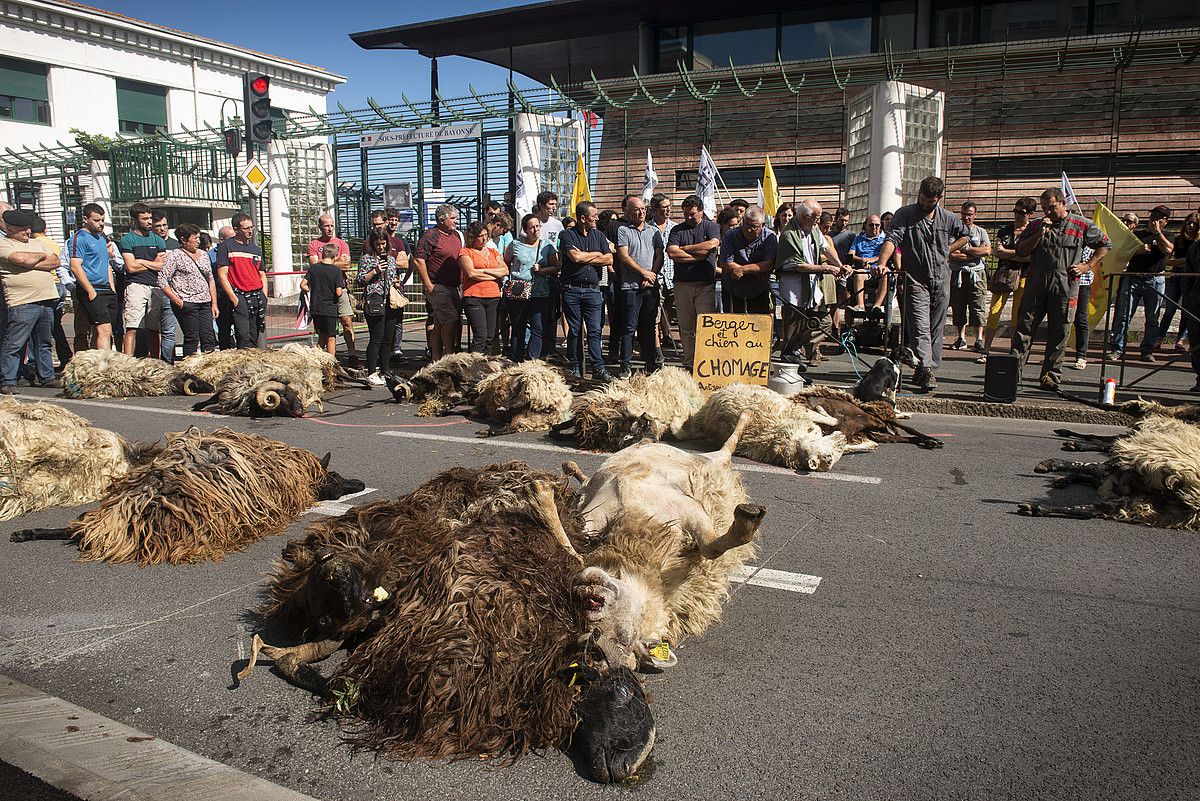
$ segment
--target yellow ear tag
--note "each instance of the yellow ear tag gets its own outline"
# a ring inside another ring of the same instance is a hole
[[[373,593],[373,597],[376,602],[382,602],[388,599],[390,595],[384,587],[380,586],[374,589]]]
[[[579,668],[579,663],[575,662],[577,663],[572,663],[567,667],[571,668],[575,668],[575,671],[572,673],[570,681],[568,683],[568,687],[574,686],[579,676],[580,671]]]
[[[649,649],[650,655],[657,660],[663,662],[669,661],[670,657],[670,649],[667,641],[664,641],[659,644]]]

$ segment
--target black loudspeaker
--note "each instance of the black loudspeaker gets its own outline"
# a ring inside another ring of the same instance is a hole
[[[985,369],[983,393],[985,400],[996,402],[1011,403],[1016,401],[1020,379],[1020,360],[1018,356],[1007,354],[993,354],[988,356]]]

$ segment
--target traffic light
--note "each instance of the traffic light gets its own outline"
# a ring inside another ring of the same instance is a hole
[[[244,87],[244,101],[246,120],[246,142],[252,145],[265,145],[269,143],[272,133],[271,104],[269,94],[270,80],[268,76],[262,74],[248,72],[243,75]]]
[[[243,142],[241,132],[236,128],[232,128],[223,130],[225,149],[228,155],[235,157],[241,155]]]

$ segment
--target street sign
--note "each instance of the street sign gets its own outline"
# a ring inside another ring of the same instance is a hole
[[[482,123],[451,125],[414,129],[397,129],[384,132],[360,133],[360,148],[367,148],[385,146],[431,144],[471,139],[479,139],[482,135]]]
[[[246,184],[252,193],[257,197],[261,196],[269,181],[269,176],[260,164],[257,159],[251,159],[245,167],[240,171],[239,175]]]

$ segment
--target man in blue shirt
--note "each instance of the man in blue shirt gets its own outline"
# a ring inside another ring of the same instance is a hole
[[[612,377],[604,366],[601,350],[601,311],[603,307],[603,296],[599,288],[600,272],[613,264],[613,248],[607,237],[597,228],[599,214],[595,204],[585,201],[576,206],[576,228],[564,230],[559,237],[561,267],[559,275],[562,291],[563,310],[567,319],[569,350],[572,371],[577,377],[582,375],[582,350],[579,343],[582,325],[586,331],[588,356],[591,361],[593,377],[601,381],[609,381]]]
[[[744,214],[741,225],[728,231],[722,239],[719,258],[722,269],[723,308],[730,313],[757,314],[771,314],[770,294],[768,280],[773,269],[777,251],[777,239],[774,233],[765,227],[765,213],[757,206],[750,206]]]
[[[864,311],[866,298],[864,292],[866,274],[858,271],[872,270],[878,264],[880,251],[886,239],[882,227],[880,215],[872,214],[865,219],[863,230],[853,240],[848,250],[849,263],[855,268],[856,272],[851,278],[850,305]],[[877,307],[883,305],[888,291],[888,275],[879,275],[873,305]]]
[[[108,247],[108,240],[104,230],[105,213],[102,207],[95,203],[85,205],[82,209],[82,227],[68,239],[69,268],[76,281],[76,298],[82,313],[77,322],[90,326],[95,331],[95,349],[109,350],[112,342],[112,321],[116,308],[116,297]]]

